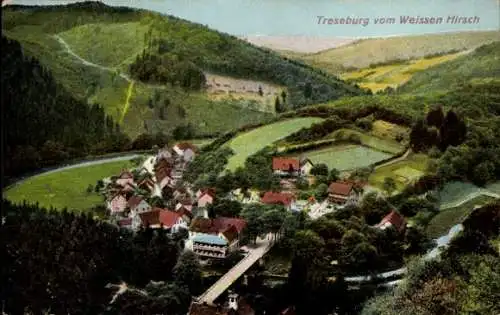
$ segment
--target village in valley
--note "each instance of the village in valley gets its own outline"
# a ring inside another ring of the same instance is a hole
[[[280,206],[288,212],[306,212],[311,219],[316,219],[321,216],[349,206],[356,206],[366,193],[366,182],[339,178],[335,175],[322,199],[311,196],[306,199],[298,199],[300,191],[296,186],[297,180],[304,180],[312,186],[315,182],[315,166],[308,158],[273,157],[271,167],[274,174],[280,178],[280,189],[273,191],[261,191],[236,189],[225,195],[219,195],[214,187],[201,187],[194,189],[193,184],[183,180],[183,173],[199,152],[199,148],[188,142],[181,142],[170,148],[166,146],[158,150],[156,155],[145,157],[139,167],[131,170],[124,170],[116,176],[99,181],[97,185],[105,197],[110,221],[119,226],[134,231],[147,228],[156,229],[165,229],[175,234],[184,230],[186,239],[185,248],[194,252],[203,260],[225,258],[231,252],[238,251],[242,247],[241,242],[247,223],[245,219],[237,217],[214,217],[209,214],[209,208],[217,198],[225,199],[238,202],[244,205],[259,204]],[[388,208],[386,216],[375,226],[381,229],[393,227],[400,232],[405,228],[405,219],[394,209]],[[383,199],[383,192],[378,192],[379,197]],[[337,174],[337,170],[333,169],[330,173]]]
[[[409,32],[403,23],[393,32],[367,36],[363,27],[346,27],[358,33],[345,36],[342,26],[312,23],[311,35],[321,28],[343,36],[297,36],[300,19],[291,19],[282,36],[253,34],[267,22],[276,27],[275,17],[288,14],[322,14],[326,8],[307,1],[308,10],[289,10],[269,1],[256,4],[246,0],[206,6],[205,1],[149,4],[156,1],[91,1],[25,1],[2,1],[2,106],[6,115],[3,168],[0,258],[2,262],[1,315],[61,314],[132,315],[298,315],[499,314],[500,252],[500,35],[482,24],[471,30],[435,30]],[[483,21],[497,13],[491,0],[479,5],[452,4],[465,16],[474,5]],[[355,13],[359,2],[341,1],[334,5]],[[392,3],[380,12],[399,11],[407,10],[410,4]],[[233,24],[223,20],[223,13],[233,18]]]

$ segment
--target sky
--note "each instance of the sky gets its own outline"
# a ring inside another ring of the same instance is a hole
[[[138,7],[176,16],[206,25],[217,30],[240,36],[249,35],[277,35],[281,36],[300,35],[305,36],[368,37],[433,33],[451,31],[474,30],[500,30],[500,0],[334,0],[101,0],[108,5]],[[399,17],[407,15],[425,17],[443,17],[443,22],[439,24],[402,24]],[[361,18],[370,20],[366,26],[358,24],[318,24],[319,16],[335,19],[348,18]],[[14,4],[60,4],[78,1],[50,0],[10,0]],[[459,24],[447,23],[449,16],[478,17],[475,23]],[[395,17],[396,22],[392,24],[375,23],[375,18]]]

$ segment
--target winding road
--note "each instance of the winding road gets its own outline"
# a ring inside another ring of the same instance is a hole
[[[440,206],[440,210],[444,210],[461,206],[463,204],[467,203],[467,202],[476,198],[480,196],[488,196],[494,198],[500,199],[500,195],[496,193],[483,189],[479,190],[481,191],[477,191],[464,196],[464,198],[457,201],[451,202],[445,204]]]
[[[134,153],[130,153],[122,156],[89,160],[78,162],[74,164],[67,164],[62,166],[58,166],[48,169],[43,169],[38,173],[15,180],[13,183],[5,188],[4,191],[6,191],[26,181],[26,180],[34,178],[38,176],[64,171],[70,169],[102,164],[114,162],[125,161],[131,160],[138,157],[142,156],[142,154]]]

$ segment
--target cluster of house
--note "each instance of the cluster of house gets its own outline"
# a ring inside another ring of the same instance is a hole
[[[208,206],[214,202],[215,196],[215,190],[210,188],[194,192],[189,184],[182,181],[183,172],[187,166],[194,158],[197,152],[197,148],[189,143],[179,143],[171,149],[166,147],[159,150],[156,156],[151,157],[145,161],[141,169],[133,172],[125,170],[113,181],[109,183],[106,191],[108,196],[107,205],[113,221],[121,227],[136,231],[141,228],[162,228],[174,233],[182,229],[188,230],[189,238],[185,245],[201,257],[214,258],[224,258],[231,251],[239,248],[239,243],[246,222],[241,219],[219,217],[213,220],[208,217]],[[154,201],[154,197],[161,198],[171,205],[170,209],[153,206],[148,200]]]
[[[362,182],[344,180],[330,183],[328,190],[328,203],[337,207],[356,205],[360,200],[364,190],[366,183]],[[310,177],[310,172],[314,165],[309,159],[304,158],[274,157],[272,163],[273,172],[279,176],[295,178],[300,177]],[[288,191],[282,192],[269,192],[265,193],[261,201],[266,204],[281,204],[290,210],[300,211],[304,208],[304,204],[302,204],[295,198],[295,194]],[[402,232],[406,226],[406,219],[394,209],[381,220],[381,222],[375,226],[383,230],[389,227],[394,227],[397,231]],[[281,183],[283,188],[289,189],[294,186],[284,179]],[[314,198],[310,198],[305,204],[315,203]]]
[[[186,246],[200,256],[207,258],[224,258],[232,251],[238,249],[242,234],[246,226],[244,219],[220,217],[209,219],[207,207],[217,198],[213,188],[201,189],[194,192],[189,184],[182,181],[183,171],[194,158],[198,148],[188,143],[179,143],[171,149],[166,147],[159,150],[157,154],[146,160],[141,169],[130,172],[126,170],[108,184],[106,191],[108,196],[107,205],[113,219],[120,227],[137,230],[143,227],[167,229],[172,232],[177,232],[181,229],[187,229],[189,236]],[[259,194],[254,193],[238,199],[246,203],[258,202],[270,205],[281,205],[290,211],[300,211],[317,201],[312,197],[307,200],[297,200],[295,192],[284,190],[280,192],[269,191]],[[363,187],[356,182],[332,182],[328,189],[328,203],[339,206],[357,204]],[[274,171],[281,175],[302,176],[309,176],[313,164],[307,159],[274,158],[272,165]],[[155,198],[168,199],[169,209],[154,206],[147,201]],[[384,218],[381,229],[390,224],[396,225],[397,213]],[[242,195],[241,191],[235,190],[227,197],[234,198]]]

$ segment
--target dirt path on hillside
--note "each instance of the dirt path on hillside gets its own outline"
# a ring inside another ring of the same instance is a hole
[[[131,78],[128,74],[118,71],[118,69],[104,66],[102,65],[96,64],[90,61],[85,59],[74,52],[66,41],[60,36],[56,34],[52,36],[64,47],[65,51],[71,55],[75,58],[82,64],[86,66],[97,68],[103,71],[112,72],[110,73],[115,73],[119,76],[127,81],[127,82],[135,84],[137,81]],[[155,89],[165,89],[166,87],[162,85],[148,84],[149,83],[139,82],[148,87]]]
[[[440,206],[440,210],[444,210],[461,206],[469,201],[474,199],[480,196],[486,196],[494,198],[500,199],[500,195],[490,191],[486,190],[480,190],[482,191],[477,191],[469,194],[465,196],[461,199],[457,201],[451,202],[445,204]]]
[[[409,155],[411,153],[411,149],[408,149],[402,156],[389,161],[380,165],[374,167],[375,171],[376,170],[380,168],[388,166],[394,164],[398,162],[404,161]]]

